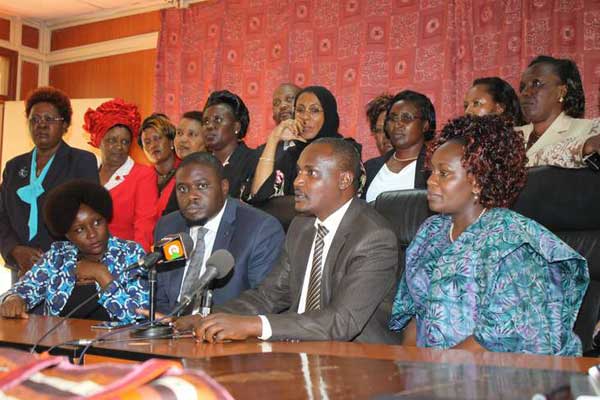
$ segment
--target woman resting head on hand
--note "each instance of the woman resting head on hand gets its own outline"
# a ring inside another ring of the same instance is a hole
[[[581,353],[581,342],[573,332],[573,326],[589,281],[586,260],[538,223],[506,208],[515,200],[525,182],[525,151],[522,137],[504,117],[490,115],[482,117],[460,117],[447,124],[428,149],[432,174],[427,183],[429,208],[439,214],[431,217],[422,224],[406,252],[406,266],[394,303],[390,329],[398,331],[406,330],[405,339],[412,337],[420,347],[450,348],[543,354],[576,355]]]
[[[136,309],[146,307],[148,302],[147,284],[138,277],[139,271],[123,272],[127,266],[135,262],[144,255],[144,251],[137,243],[110,236],[108,225],[113,213],[110,193],[100,185],[86,181],[74,180],[58,186],[49,193],[45,203],[44,216],[46,223],[55,236],[67,240],[54,242],[49,250],[9,291],[0,306],[0,315],[4,317],[27,317],[27,311],[42,303],[44,315],[63,316],[96,291],[99,297],[74,314],[73,317],[90,319],[131,321],[136,318]]]

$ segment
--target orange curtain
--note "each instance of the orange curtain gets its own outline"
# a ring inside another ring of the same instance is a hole
[[[501,76],[517,88],[521,73],[534,55],[545,54],[574,59],[580,68],[586,93],[588,118],[597,117],[600,80],[600,0],[454,0],[213,0],[194,4],[186,9],[163,10],[156,71],[155,110],[164,112],[177,121],[182,112],[202,108],[211,90],[228,89],[241,96],[250,110],[251,122],[246,141],[252,147],[262,144],[273,126],[271,115],[271,95],[278,84],[291,81],[301,86],[316,84],[326,86],[336,95],[341,119],[340,133],[354,137],[363,144],[363,158],[367,159],[376,155],[375,143],[370,139],[363,108],[370,99],[384,91],[395,93],[404,89],[418,90],[429,96],[435,105],[439,127],[449,119],[462,113],[464,94],[475,77]]]

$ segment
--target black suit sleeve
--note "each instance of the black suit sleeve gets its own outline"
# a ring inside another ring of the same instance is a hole
[[[91,153],[86,151],[80,151],[75,158],[74,162],[72,164],[72,168],[76,171],[75,176],[80,179],[88,180],[96,183],[100,183],[99,178],[97,163],[95,156]]]
[[[8,266],[16,264],[10,253],[20,242],[16,233],[13,229],[8,215],[9,211],[7,207],[7,192],[9,189],[7,183],[7,177],[11,175],[13,169],[10,163],[5,168],[3,175],[2,184],[0,184],[0,251]]]

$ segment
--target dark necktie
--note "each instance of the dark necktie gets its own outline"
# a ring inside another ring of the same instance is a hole
[[[202,268],[205,251],[205,244],[204,239],[207,229],[202,226],[200,226],[197,233],[197,237],[194,249],[192,252],[186,274],[185,275],[180,298],[181,299],[186,295],[190,295],[194,285],[200,276]]]
[[[315,244],[312,265],[307,293],[305,311],[320,310],[321,288],[323,258],[324,238],[328,232],[327,228],[324,226],[319,224],[317,227],[317,231],[315,239]]]

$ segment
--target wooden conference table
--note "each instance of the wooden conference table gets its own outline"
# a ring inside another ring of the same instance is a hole
[[[580,381],[590,367],[599,363],[596,358],[537,356],[502,353],[474,353],[458,350],[434,350],[411,347],[334,342],[273,342],[249,341],[218,344],[197,343],[191,338],[146,340],[129,338],[128,333],[117,333],[105,342],[91,347],[85,362],[125,360],[139,361],[154,357],[181,359],[186,367],[202,369],[223,385],[238,399],[273,398],[298,399],[360,398],[395,399],[516,399],[531,398],[536,393],[552,394],[546,398],[570,398],[568,386]],[[28,349],[40,336],[54,325],[59,318],[32,316],[27,320],[0,319],[0,345]],[[61,327],[42,342],[40,350],[74,339],[95,338],[107,332],[89,329],[94,321],[72,319],[65,322]],[[62,352],[73,351],[67,346]]]

